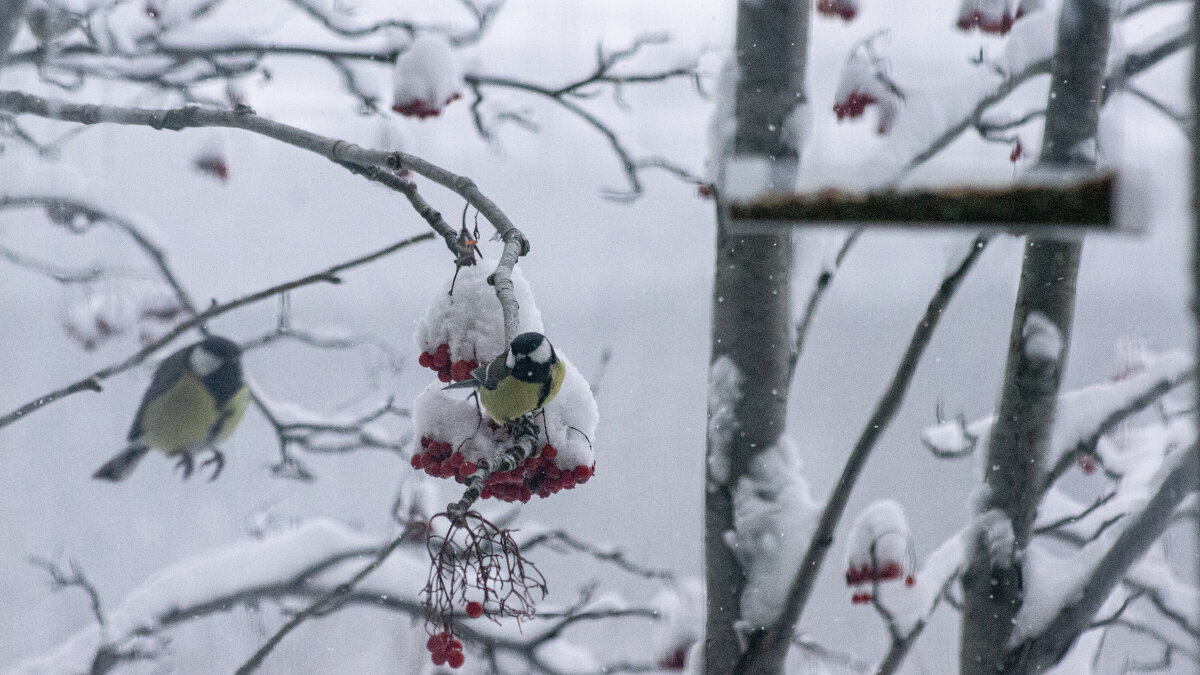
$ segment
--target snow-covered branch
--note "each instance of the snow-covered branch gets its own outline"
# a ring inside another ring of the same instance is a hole
[[[1045,667],[1058,661],[1082,631],[1087,628],[1114,588],[1123,580],[1130,569],[1167,527],[1176,508],[1194,488],[1200,467],[1194,438],[1192,446],[1171,453],[1148,485],[1140,506],[1131,503],[1128,516],[1078,552],[1069,563],[1040,548],[1031,546],[1026,565],[1026,600],[1017,617],[1008,663],[1020,670]]]
[[[242,606],[256,606],[266,601],[309,600],[308,609],[294,615],[283,625],[294,627],[310,616],[354,606],[373,606],[420,618],[424,611],[420,598],[427,562],[423,546],[408,544],[401,536],[380,547],[377,540],[328,519],[307,521],[295,529],[225,546],[161,569],[128,594],[117,607],[100,613],[97,623],[83,629],[47,653],[20,661],[4,671],[13,675],[89,672],[103,673],[125,661],[158,657],[164,631],[177,625]],[[596,598],[587,593],[580,602],[518,628],[459,616],[456,621],[455,633],[487,653],[517,658],[526,664],[535,664],[550,673],[610,672],[586,651],[561,639],[564,629],[581,623],[617,619],[659,619],[659,611],[655,607],[630,605],[610,593]],[[76,586],[83,576],[76,564],[73,572],[53,567],[65,586]],[[252,672],[260,659],[249,662],[244,672]],[[623,670],[646,671],[631,664]],[[562,660],[567,653],[577,657],[575,661]],[[289,628],[276,634],[281,640]],[[263,658],[271,650],[264,645]]]
[[[1194,362],[1183,352],[1171,352],[1152,359],[1143,371],[1119,380],[1092,385],[1059,395],[1055,417],[1056,421],[1043,466],[1046,478],[1041,489],[1048,489],[1070,466],[1077,457],[1095,453],[1100,440],[1124,421],[1161,399],[1162,395],[1195,378]],[[985,456],[995,417],[989,416],[970,423],[960,419],[947,421],[928,427],[922,433],[922,441],[935,455],[958,457],[977,452]]]

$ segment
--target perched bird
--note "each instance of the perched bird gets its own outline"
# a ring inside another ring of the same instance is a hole
[[[446,389],[472,387],[478,388],[480,402],[489,415],[498,423],[509,423],[526,414],[543,407],[553,399],[561,387],[565,373],[565,365],[557,357],[551,344],[541,333],[527,332],[515,337],[507,350],[488,363],[481,365],[472,372],[470,379],[447,386]]]
[[[243,417],[249,398],[240,363],[240,347],[235,343],[222,337],[210,337],[176,351],[159,365],[137,412],[128,435],[129,446],[101,467],[92,477],[116,482],[126,478],[152,447],[179,458],[178,464],[186,480],[193,472],[193,454],[207,449],[214,455],[200,466],[215,465],[211,480],[216,478],[224,466],[224,455],[214,446],[230,436]]]

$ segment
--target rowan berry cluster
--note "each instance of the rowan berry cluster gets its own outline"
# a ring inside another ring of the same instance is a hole
[[[461,667],[465,661],[462,642],[453,636],[449,629],[430,636],[426,644],[427,648],[431,655],[432,662],[435,666],[448,665],[452,668],[456,669]]]
[[[436,348],[434,352],[423,352],[418,359],[420,365],[438,373],[439,380],[443,382],[461,381],[469,378],[473,370],[479,366],[479,362],[475,359],[467,360],[452,360],[449,345],[444,343]]]
[[[481,498],[492,498],[509,502],[527,502],[535,495],[544,498],[565,489],[572,489],[577,485],[585,483],[594,475],[594,466],[579,465],[571,468],[561,468],[554,461],[558,453],[553,445],[545,444],[537,455],[526,459],[521,465],[510,471],[492,473],[484,482]],[[463,485],[478,468],[476,464],[466,459],[461,452],[454,451],[449,443],[423,437],[419,442],[424,451],[414,455],[410,462],[414,469],[425,471],[429,475],[442,478],[453,478]]]

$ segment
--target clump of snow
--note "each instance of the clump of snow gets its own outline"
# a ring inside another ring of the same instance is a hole
[[[418,324],[415,336],[417,347],[427,353],[434,353],[440,345],[448,345],[451,360],[486,362],[506,350],[502,309],[493,287],[487,283],[487,278],[496,267],[496,261],[482,259],[476,265],[460,268],[456,280],[449,276],[434,297],[424,316]],[[515,297],[519,305],[518,320],[522,331],[544,332],[542,317],[536,305],[528,282],[518,266],[513,268],[512,277]],[[453,281],[453,295],[449,291]]]
[[[428,33],[422,33],[399,55],[393,72],[394,96],[393,110],[403,115],[421,118],[439,115],[445,106],[460,97],[464,86],[461,68],[445,36]]]
[[[716,485],[723,485],[728,482],[730,471],[730,456],[733,437],[739,428],[735,411],[741,400],[743,375],[729,356],[722,355],[715,360],[710,369],[708,391],[708,429],[709,443],[707,460],[709,480]]]
[[[749,202],[769,194],[789,191],[792,187],[798,162],[795,158],[773,157],[754,154],[736,154],[727,159],[721,188],[725,197],[734,202]]]
[[[839,121],[843,119],[861,117],[869,105],[876,105],[878,112],[876,128],[878,134],[886,135],[891,132],[899,113],[901,102],[900,94],[886,79],[878,64],[857,50],[848,58],[841,71],[833,109]]]
[[[1160,492],[1165,481],[1186,462],[1195,462],[1195,454],[1189,450],[1196,439],[1195,426],[1189,421],[1177,440],[1186,440],[1182,445],[1171,444],[1168,455],[1160,462],[1144,461],[1136,464],[1138,469],[1122,476],[1115,487],[1116,496],[1093,510],[1082,520],[1091,521],[1092,537],[1082,548],[1062,554],[1043,538],[1035,538],[1025,550],[1024,561],[1025,600],[1014,621],[1015,627],[1010,643],[1015,645],[1044,631],[1053,619],[1068,605],[1079,600],[1084,589],[1115,542],[1138,519],[1151,499]],[[1150,448],[1143,459],[1147,460],[1159,452],[1159,448]],[[1102,524],[1108,520],[1113,521],[1107,526]]]
[[[601,664],[590,651],[579,645],[560,638],[554,638],[543,643],[536,649],[535,658],[548,670],[565,675],[599,673],[602,669]]]
[[[811,105],[806,101],[796,104],[785,119],[781,132],[781,141],[789,148],[795,151],[798,157],[802,155],[812,135],[813,117]]]
[[[997,509],[991,509],[979,515],[974,523],[975,535],[987,551],[990,568],[1001,569],[1010,567],[1014,560],[1014,554],[1015,536],[1011,520],[1003,510]]]
[[[876,582],[904,579],[911,585],[913,569],[915,564],[911,534],[901,505],[893,500],[878,500],[869,505],[856,519],[851,529],[846,552],[846,585],[856,589],[852,598],[855,603],[868,602],[873,598],[870,589]]]
[[[739,75],[735,56],[730,55],[724,61],[719,71],[714,95],[715,103],[713,114],[708,127],[708,155],[705,162],[705,174],[709,183],[722,187],[726,159],[732,155],[737,126],[736,117],[736,91]]]
[[[1063,349],[1063,336],[1058,328],[1050,319],[1040,312],[1031,312],[1027,316],[1022,329],[1023,352],[1027,358],[1035,360],[1058,361],[1061,357]]]
[[[921,440],[931,452],[940,457],[962,457],[975,452],[983,435],[989,432],[995,417],[988,417],[968,424],[962,419],[949,420],[924,428],[921,433]]]
[[[1056,38],[1057,18],[1053,12],[1043,11],[1039,7],[1028,9],[1016,23],[1006,41],[1003,61],[1006,72],[1013,74],[1020,73],[1032,65],[1050,59],[1056,47]],[[1023,2],[1019,12],[1029,3]]]
[[[797,448],[789,440],[781,438],[773,445],[757,453],[750,462],[747,473],[738,479],[733,491],[734,530],[724,533],[724,541],[736,556],[747,578],[740,602],[741,615],[736,627],[743,634],[770,625],[779,614],[792,579],[792,573],[800,565],[818,507],[811,497],[807,483],[800,472],[801,464]]]
[[[651,602],[661,615],[661,627],[656,640],[659,665],[673,669],[682,669],[689,649],[700,640],[703,632],[705,607],[703,582],[698,578],[689,577],[660,591]]]

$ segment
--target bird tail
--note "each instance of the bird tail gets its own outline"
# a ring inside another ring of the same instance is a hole
[[[471,388],[478,388],[482,385],[479,381],[473,378],[468,379],[450,384],[442,388],[444,390],[450,389]]]
[[[148,452],[150,448],[148,446],[135,444],[128,447],[119,453],[101,467],[93,474],[93,478],[115,482],[121,481],[128,477],[139,462]]]

